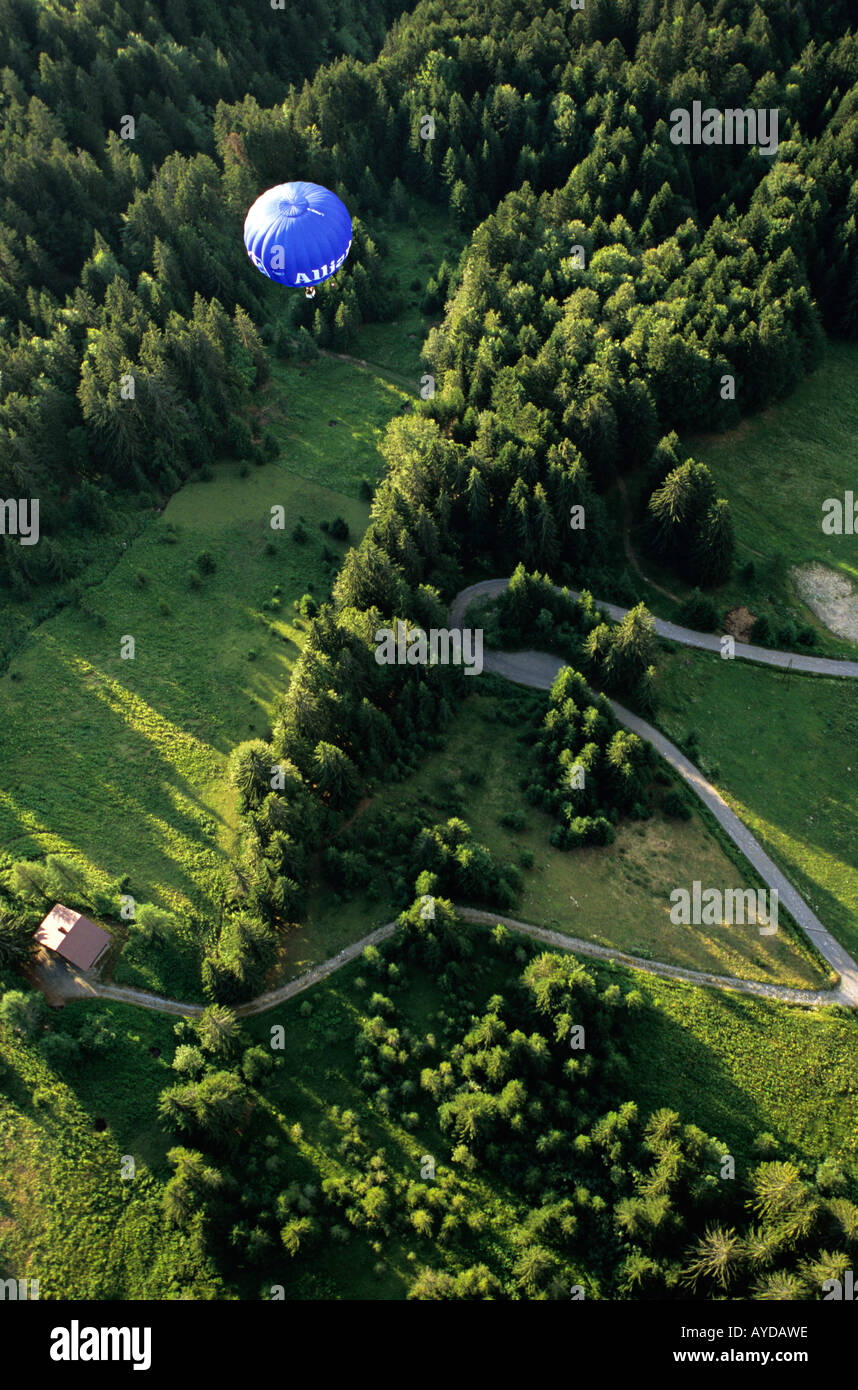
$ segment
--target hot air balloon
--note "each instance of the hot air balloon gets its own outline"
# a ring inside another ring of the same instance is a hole
[[[248,211],[244,225],[244,241],[250,259],[261,273],[280,284],[291,287],[303,286],[308,297],[315,295],[315,286],[335,274],[346,260],[352,242],[352,222],[347,208],[332,191],[304,180],[276,185],[260,195]]]

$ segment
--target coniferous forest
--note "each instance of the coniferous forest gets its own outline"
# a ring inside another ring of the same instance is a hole
[[[0,1291],[54,1301],[502,1300],[675,1305],[696,1326],[721,1305],[851,1300],[858,1245],[858,867],[854,846],[858,719],[858,29],[850,0],[365,0],[116,0],[0,0],[0,1135]],[[264,190],[302,180],[331,191],[352,217],[348,256],[310,295],[259,274],[242,239],[247,211]],[[36,936],[56,903],[107,934],[92,967]]]

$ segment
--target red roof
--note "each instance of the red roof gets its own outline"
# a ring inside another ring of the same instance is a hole
[[[56,904],[35,933],[36,940],[82,970],[89,970],[111,941],[110,936],[94,923],[80,914],[60,904]]]

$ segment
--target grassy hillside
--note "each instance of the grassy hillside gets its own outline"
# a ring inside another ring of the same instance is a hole
[[[256,427],[274,434],[280,454],[260,468],[239,462],[215,464],[173,496],[161,514],[151,514],[113,550],[100,571],[86,554],[81,569],[99,580],[84,588],[79,608],[68,607],[33,629],[0,680],[5,725],[0,733],[6,775],[0,793],[0,844],[7,863],[59,850],[82,861],[105,888],[121,878],[132,896],[215,922],[220,911],[237,824],[235,799],[224,775],[229,752],[240,740],[265,733],[303,641],[304,623],[295,616],[294,601],[309,590],[319,601],[327,595],[345,550],[363,534],[370,511],[360,484],[377,482],[382,464],[377,446],[387,422],[414,401],[421,372],[419,352],[426,326],[417,306],[430,270],[458,244],[438,210],[428,209],[419,229],[402,223],[387,228],[391,260],[404,284],[400,318],[362,330],[352,361],[331,354],[272,362],[272,378],[257,402]],[[197,938],[188,936],[141,964],[119,959],[117,980],[189,998],[198,997]],[[340,516],[349,524],[349,543],[336,542],[320,527]],[[285,529],[271,529],[273,507],[285,510]],[[122,640],[134,638],[134,658],[122,658]],[[382,365],[363,364],[365,352]]]
[[[698,737],[690,753],[829,928],[853,954],[858,950],[858,865],[855,854],[854,829],[858,807],[858,687],[855,682],[795,676],[739,661],[728,662],[702,653],[678,651],[663,660],[661,680],[662,698],[657,722],[682,746],[693,729]]]
[[[740,565],[748,559],[784,557],[792,564],[815,560],[842,569],[852,580],[858,580],[858,554],[855,536],[827,536],[822,530],[822,503],[829,497],[843,498],[846,490],[854,490],[858,465],[858,399],[855,388],[858,373],[858,346],[828,342],[821,365],[785,400],[721,435],[688,438],[687,448],[711,469],[720,493],[730,501],[737,542],[737,558]]]
[[[729,499],[736,540],[736,560],[731,581],[710,592],[721,610],[745,604],[756,617],[764,613],[778,623],[790,617],[799,625],[807,624],[816,631],[818,652],[854,658],[855,644],[832,634],[799,598],[790,572],[793,567],[816,562],[829,567],[858,586],[858,537],[827,535],[822,531],[823,502],[855,490],[858,455],[858,346],[828,341],[821,364],[786,399],[747,419],[737,428],[718,435],[687,436],[680,443],[680,457],[691,456],[709,466],[719,495]],[[639,511],[648,495],[642,474],[627,478],[633,549],[646,576],[681,600],[690,590],[672,570],[663,569],[646,551]],[[658,615],[674,619],[678,607],[662,591],[631,575],[641,595]],[[616,488],[608,500],[619,533],[625,511]]]
[[[366,525],[367,505],[296,476],[279,461],[242,478],[234,466],[217,468],[210,482],[189,484],[129,547],[120,565],[87,597],[96,618],[68,609],[38,628],[2,680],[5,779],[0,808],[0,839],[11,858],[28,858],[56,848],[77,855],[109,878],[128,874],[134,894],[175,906],[212,907],[217,900],[232,830],[232,797],[223,774],[230,747],[253,732],[262,733],[300,646],[291,603],[310,587],[321,597],[327,590],[335,567],[321,558],[326,544],[338,559],[343,550],[320,533],[319,522],[343,515],[355,535]],[[270,506],[286,507],[287,530],[270,530]],[[290,535],[299,516],[305,517],[307,540],[299,545]],[[196,559],[202,551],[211,555],[215,572],[201,574]],[[129,635],[135,642],[134,659],[122,659],[121,644]]]
[[[746,1164],[761,1154],[753,1144],[758,1135],[769,1132],[782,1144],[813,1165],[828,1158],[854,1161],[858,1153],[858,1025],[853,1017],[827,1011],[811,1011],[725,993],[686,987],[674,982],[635,974],[634,982],[654,1008],[643,1013],[629,1086],[641,1106],[648,1110],[664,1105],[678,1110],[691,1121],[731,1142],[735,1156]]]
[[[426,824],[460,815],[500,863],[533,864],[524,870],[524,891],[512,914],[524,920],[654,959],[687,967],[799,986],[824,985],[826,977],[784,929],[775,938],[761,937],[753,926],[682,927],[669,922],[670,891],[697,878],[707,886],[744,887],[753,884],[746,864],[730,859],[695,810],[690,821],[669,820],[658,811],[647,821],[621,823],[614,845],[563,852],[549,844],[555,821],[526,801],[521,784],[527,782],[529,749],[518,737],[523,710],[542,710],[545,697],[518,691],[499,679],[483,678],[459,709],[440,750],[414,777],[382,787],[363,808],[355,825],[379,819],[388,824],[404,811],[418,811]],[[369,919],[365,896],[340,901],[321,872],[312,895],[305,928],[288,943],[290,975],[336,950],[394,914],[398,903],[381,889]]]
[[[157,1095],[170,1078],[169,1066],[151,1053],[156,1048],[169,1059],[173,1049],[172,1019],[116,1004],[107,1012],[98,1005],[83,1003],[68,1006],[69,1027],[96,1013],[108,1018],[117,1038],[108,1052],[88,1056],[71,1080],[62,1078],[48,1065],[35,1046],[0,1030],[0,1062],[5,1076],[0,1103],[0,1139],[5,1157],[0,1174],[0,1277],[38,1278],[40,1299],[212,1298],[225,1296],[214,1268],[194,1251],[188,1235],[165,1227],[159,1201],[167,1171],[164,1155],[169,1146],[154,1120]],[[122,1159],[134,1158],[134,1178],[122,1178]]]

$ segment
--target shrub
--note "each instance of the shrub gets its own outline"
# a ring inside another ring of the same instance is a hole
[[[209,551],[201,551],[196,558],[196,564],[198,571],[202,574],[210,574],[214,572],[217,567],[214,560]]]
[[[680,623],[693,629],[703,631],[716,631],[720,625],[720,616],[718,608],[710,596],[702,594],[699,589],[694,589],[681,607],[679,614]]]
[[[172,1063],[172,1068],[180,1074],[192,1077],[196,1077],[205,1067],[206,1059],[201,1049],[195,1045],[184,1043],[177,1047]]]
[[[338,515],[330,525],[330,534],[332,538],[338,541],[348,541],[350,533],[347,522]]]
[[[72,1065],[80,1059],[80,1048],[77,1041],[66,1033],[59,1032],[46,1035],[40,1042],[40,1048],[49,1063],[60,1068]]]
[[[770,647],[775,644],[775,633],[771,622],[765,614],[758,617],[755,621],[752,632],[752,636],[754,644]]]
[[[672,790],[663,798],[662,809],[666,816],[676,819],[689,820],[692,814],[691,810],[684,798],[676,790]]]
[[[291,536],[292,540],[299,544],[303,544],[308,540],[308,535],[306,530],[300,521],[298,521],[292,531]]]
[[[251,1085],[256,1085],[262,1077],[273,1069],[273,1058],[262,1046],[255,1046],[246,1050],[242,1059],[241,1068],[244,1079]]]

